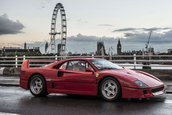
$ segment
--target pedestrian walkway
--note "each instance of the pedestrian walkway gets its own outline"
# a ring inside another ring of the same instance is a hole
[[[19,77],[18,76],[12,77],[8,77],[0,76],[0,86],[19,86]]]

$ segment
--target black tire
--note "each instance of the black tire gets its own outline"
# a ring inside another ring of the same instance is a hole
[[[120,99],[121,95],[121,88],[119,83],[116,79],[111,77],[106,77],[108,78],[103,79],[100,84],[99,87],[99,94],[104,100],[109,101],[118,101]]]
[[[36,97],[42,97],[48,95],[47,91],[46,82],[45,80],[41,75],[37,74],[33,76],[32,76],[29,83],[29,89],[32,95],[34,95]]]

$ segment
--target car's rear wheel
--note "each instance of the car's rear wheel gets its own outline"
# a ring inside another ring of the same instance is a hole
[[[104,79],[103,80],[100,85],[99,90],[101,97],[107,101],[116,101],[120,98],[120,94],[121,90],[120,85],[116,79],[109,77],[108,77]]]
[[[49,93],[47,93],[46,83],[44,79],[41,75],[38,74],[33,76],[32,77],[30,81],[29,87],[30,91],[34,96],[39,97],[45,96]]]

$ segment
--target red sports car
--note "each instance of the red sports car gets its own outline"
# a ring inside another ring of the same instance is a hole
[[[157,78],[147,73],[141,71],[122,68],[115,64],[103,59],[87,58],[78,58],[76,59],[69,59],[58,61],[40,68],[29,68],[29,60],[25,60],[22,65],[21,69],[20,78],[20,86],[25,89],[30,91],[34,96],[45,96],[51,93],[79,94],[80,95],[98,95],[108,101],[118,100],[120,97],[125,98],[144,98],[151,97],[156,95],[165,94],[164,84]]]

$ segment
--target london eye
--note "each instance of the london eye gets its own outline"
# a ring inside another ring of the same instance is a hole
[[[58,54],[62,56],[63,55],[65,54],[66,50],[66,46],[67,30],[67,26],[66,17],[65,10],[62,4],[61,3],[57,3],[53,11],[51,23],[51,29],[50,33],[49,33],[51,37],[50,38],[50,42],[47,48],[46,49],[46,53],[50,53],[50,52],[54,54],[56,54],[58,51]],[[61,41],[62,42],[57,45],[56,41],[57,42],[56,38],[57,40],[57,35],[59,35]],[[60,23],[61,24],[57,25],[58,21],[57,23],[58,14],[60,15]]]

